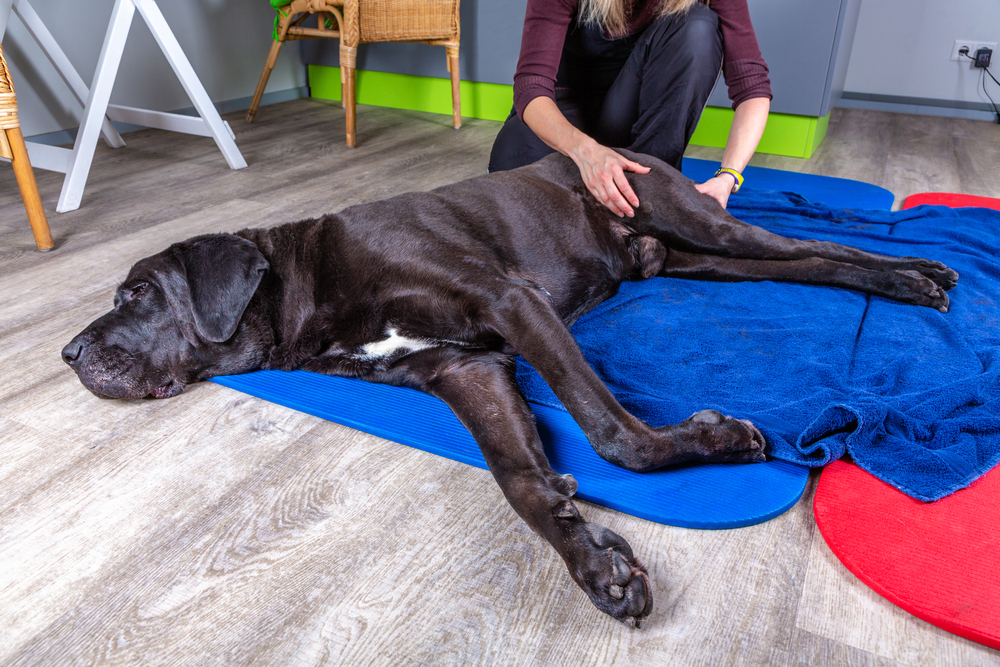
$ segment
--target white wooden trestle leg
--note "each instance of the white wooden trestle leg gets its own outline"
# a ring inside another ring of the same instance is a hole
[[[213,138],[232,170],[248,166],[235,143],[233,131],[220,116],[154,0],[116,0],[92,84],[88,90],[83,81],[27,0],[0,0],[0,36],[4,31],[11,6],[84,107],[84,113],[73,148],[68,149],[27,142],[30,159],[34,166],[66,174],[56,210],[64,213],[79,208],[99,135],[113,148],[124,146],[124,142],[111,124],[112,120]],[[199,114],[194,117],[109,104],[110,98],[131,24],[136,10],[140,13]]]

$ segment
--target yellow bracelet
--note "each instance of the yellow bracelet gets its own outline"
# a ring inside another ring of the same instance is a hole
[[[731,175],[735,180],[735,184],[731,192],[734,193],[738,192],[742,186],[745,178],[736,170],[728,168],[720,168],[715,172],[714,177],[724,173]]]

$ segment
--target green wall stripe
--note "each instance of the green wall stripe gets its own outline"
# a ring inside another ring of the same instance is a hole
[[[771,113],[768,118],[767,126],[758,147],[758,152],[792,157],[809,158],[826,136],[830,116],[820,118],[776,113]],[[697,145],[723,148],[725,146],[734,114],[732,109],[718,107],[706,107],[690,143]]]
[[[356,75],[356,103],[451,115],[452,111],[450,79],[446,79],[362,70],[357,70]],[[464,117],[503,121],[509,116],[513,102],[513,86],[462,80],[460,84],[461,112]],[[340,69],[336,67],[309,65],[308,70],[311,95],[315,98],[340,101],[341,97]]]
[[[355,73],[357,103],[451,115],[451,89],[449,79],[360,70]],[[830,116],[820,118],[776,113],[771,113],[757,152],[809,159],[826,135]],[[512,86],[462,80],[460,88],[463,117],[503,121],[510,113],[513,97]],[[693,145],[725,147],[733,117],[732,109],[706,106],[691,141]],[[308,71],[311,95],[317,99],[341,100],[340,68],[309,64]]]

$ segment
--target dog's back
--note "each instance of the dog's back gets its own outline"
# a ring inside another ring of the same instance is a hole
[[[622,279],[655,275],[666,253],[659,241],[637,234],[627,219],[619,220],[587,193],[571,160],[556,154],[535,164],[514,171],[491,174],[424,192],[407,193],[385,200],[360,204],[318,219],[286,224],[266,230],[244,230],[238,234],[256,243],[275,271],[294,288],[284,289],[289,294],[315,293],[318,309],[327,298],[343,302],[389,304],[405,293],[412,307],[414,292],[449,295],[464,286],[491,280],[514,280],[542,289],[567,323],[572,321],[615,292]]]

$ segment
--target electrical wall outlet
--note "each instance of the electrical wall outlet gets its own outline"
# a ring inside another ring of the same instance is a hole
[[[997,42],[989,42],[973,40],[965,40],[959,39],[954,41],[950,61],[965,62],[973,66],[973,64],[977,50],[981,48],[986,48],[992,50],[995,54],[997,47]],[[960,54],[960,52],[963,48],[967,49],[967,57]]]
[[[955,61],[962,61],[971,62],[970,58],[974,58],[976,40],[963,40],[959,39],[954,42],[950,60]],[[966,49],[968,59],[960,53],[962,49]]]

